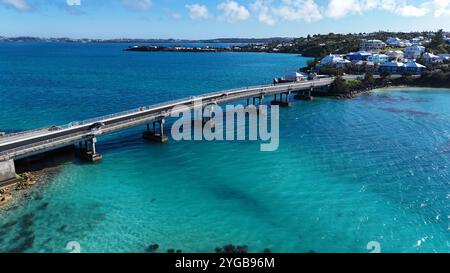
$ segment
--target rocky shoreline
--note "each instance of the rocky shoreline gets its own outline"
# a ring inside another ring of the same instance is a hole
[[[32,157],[27,159],[23,159],[16,162],[16,170],[20,179],[18,183],[7,186],[0,189],[0,219],[6,214],[24,205],[24,203],[30,200],[35,196],[39,196],[42,192],[42,188],[48,184],[60,171],[66,162],[74,162],[76,159],[70,148],[66,148],[38,156]],[[3,204],[1,201],[2,197],[4,200]]]
[[[59,171],[60,167],[51,167],[36,171],[28,172],[20,174],[22,181],[16,184],[5,187],[0,190],[0,196],[6,199],[2,205],[0,201],[0,217],[5,214],[9,212],[14,210],[23,205],[23,203],[30,199],[30,197],[34,196],[40,193],[43,186],[48,184],[48,181],[52,179]]]

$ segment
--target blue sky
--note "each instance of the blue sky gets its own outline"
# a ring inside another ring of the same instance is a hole
[[[0,36],[31,36],[54,37],[93,38],[174,38],[194,39],[228,37],[268,37],[279,36],[292,37],[318,33],[330,33],[367,32],[381,30],[404,31],[450,29],[450,0],[292,0],[0,0]]]

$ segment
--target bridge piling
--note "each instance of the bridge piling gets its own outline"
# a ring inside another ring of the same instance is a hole
[[[312,85],[311,88],[306,91],[305,90],[297,93],[294,97],[294,99],[299,100],[304,100],[309,101],[313,100],[312,92],[314,91],[314,87]]]
[[[94,138],[79,143],[79,147],[77,151],[77,155],[83,159],[84,159],[90,162],[96,162],[101,160],[102,159],[102,155],[97,152],[96,147],[97,140],[95,136]]]
[[[164,135],[164,127],[165,119],[160,119],[162,120],[154,121],[152,125],[153,129],[154,130],[150,130],[150,126],[147,122],[147,129],[143,134],[143,138],[147,140],[153,141],[155,142],[164,143],[168,142],[168,137]],[[157,134],[157,128],[156,124],[158,124],[159,131]]]
[[[202,122],[203,127],[207,126],[211,129],[215,127],[215,125],[213,121],[212,122],[213,117],[214,105],[209,105],[203,109]]]
[[[283,93],[279,93],[280,97],[278,101],[278,97],[275,93],[274,98],[275,99],[271,101],[271,105],[277,105],[281,107],[291,107],[291,103],[289,101],[289,93],[284,93],[285,97],[284,102],[283,99]]]

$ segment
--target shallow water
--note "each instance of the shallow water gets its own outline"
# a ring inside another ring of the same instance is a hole
[[[367,252],[367,242],[379,241],[383,252],[450,252],[448,227],[450,166],[450,133],[448,127],[450,119],[450,89],[410,89],[379,90],[348,100],[318,99],[312,102],[294,102],[293,107],[280,112],[280,148],[276,152],[262,153],[258,142],[174,142],[164,145],[146,142],[140,138],[143,128],[135,128],[100,139],[98,147],[104,158],[99,164],[88,164],[76,161],[64,164],[59,174],[46,185],[39,196],[34,196],[25,202],[24,206],[8,213],[0,221],[0,251],[53,252],[67,252],[66,245],[70,240],[79,242],[83,252],[144,252],[149,244],[158,243],[162,252],[170,248],[181,249],[186,252],[213,252],[215,247],[231,243],[248,245],[251,252],[260,252],[266,247],[275,252]],[[119,45],[0,44],[0,128],[7,131],[68,122],[180,97],[227,88],[264,83],[288,70],[306,64],[306,59],[291,55],[247,54],[226,53],[208,54],[153,53],[149,54],[121,52]]]

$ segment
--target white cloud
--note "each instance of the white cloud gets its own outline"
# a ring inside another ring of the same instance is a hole
[[[258,13],[258,20],[263,23],[269,25],[274,25],[277,21],[275,17],[271,12],[269,4],[270,4],[271,0],[256,0],[255,2],[251,4],[251,6],[252,10],[256,13]]]
[[[406,6],[401,6],[397,8],[396,12],[401,15],[407,17],[418,17],[425,16],[429,11],[427,8],[423,7],[418,7],[411,5],[404,5]]]
[[[441,0],[423,1],[419,4],[412,4],[407,0],[330,0],[325,13],[328,17],[336,19],[343,18],[350,14],[362,14],[367,11],[379,9],[407,17],[419,17],[427,15],[430,11],[434,10],[435,16],[439,16],[446,13],[441,11],[447,9],[450,11],[450,0]]]
[[[435,17],[446,16],[450,15],[450,0],[436,0],[432,1],[429,1],[427,5],[428,6],[432,8],[430,9],[434,9],[434,15]]]
[[[67,5],[72,6],[80,6],[81,4],[81,0],[66,0]]]
[[[221,19],[231,23],[239,21],[243,21],[247,20],[250,16],[250,13],[247,8],[241,5],[237,2],[232,0],[228,0],[225,2],[223,2],[219,4],[217,8],[223,12],[222,16],[220,17]]]
[[[377,1],[371,1],[349,0],[330,0],[327,8],[326,15],[329,17],[337,19],[342,18],[350,14],[361,14],[365,11],[378,7]]]
[[[281,3],[274,4],[272,0],[256,0],[251,4],[252,11],[256,13],[259,21],[268,25],[274,25],[277,21],[281,20],[288,21],[297,21],[302,20],[307,22],[311,22],[321,20],[323,17],[321,13],[319,5],[317,4],[315,0],[282,0]]]
[[[311,22],[321,20],[323,17],[317,4],[314,0],[283,0],[281,6],[274,8],[273,13],[279,16],[283,19],[287,21],[292,21],[303,20],[307,22]]]
[[[193,5],[186,5],[186,7],[189,11],[189,17],[194,20],[208,19],[210,16],[208,9],[205,5],[195,4],[191,4]]]
[[[152,4],[152,0],[122,0],[122,3],[131,8],[139,10],[147,10],[151,8]]]
[[[31,7],[28,3],[27,1],[23,0],[0,0],[0,3],[7,6],[14,7],[15,9],[22,10],[27,10],[31,9]]]

